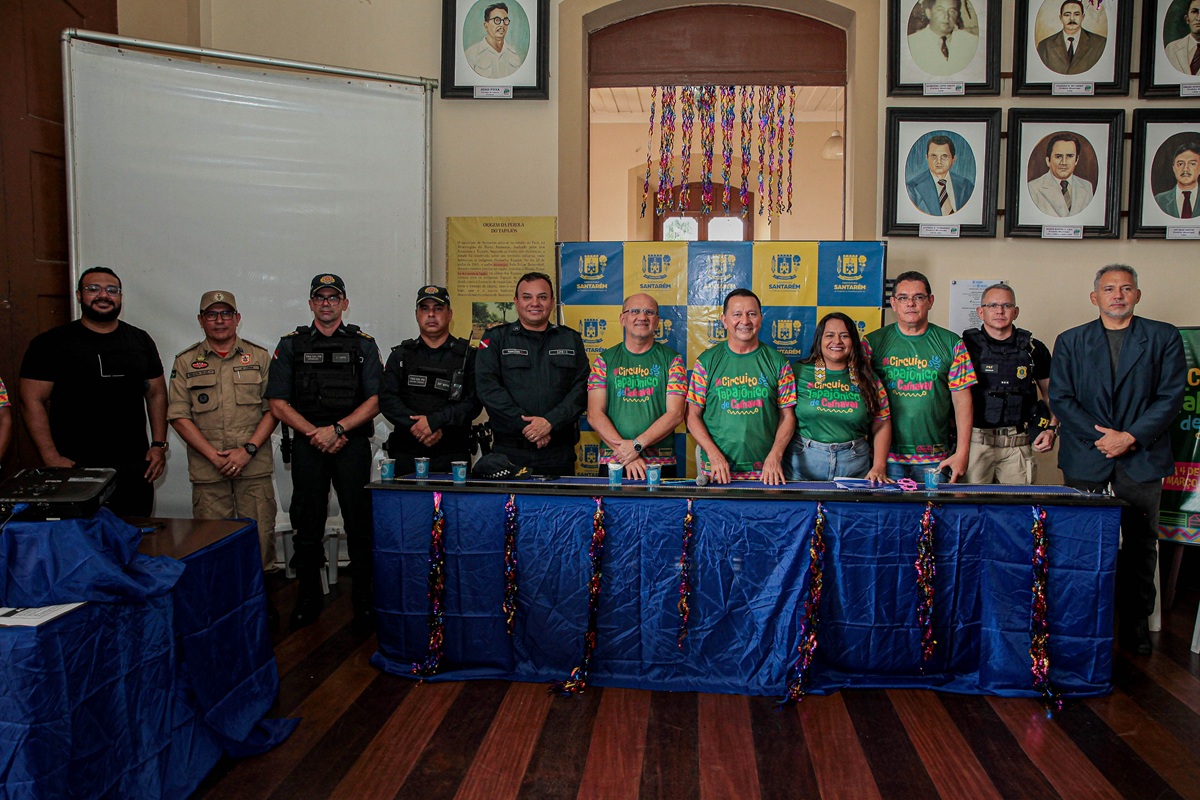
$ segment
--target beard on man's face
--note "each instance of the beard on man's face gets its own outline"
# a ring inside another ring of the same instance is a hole
[[[95,308],[90,304],[81,304],[81,312],[82,316],[94,322],[109,322],[118,318],[122,309],[119,304],[114,303],[111,307],[105,310],[99,310]]]

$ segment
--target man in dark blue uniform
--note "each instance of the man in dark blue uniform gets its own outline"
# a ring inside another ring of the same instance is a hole
[[[579,332],[550,322],[555,300],[550,276],[536,272],[522,275],[514,292],[518,322],[492,328],[484,334],[477,357],[476,384],[479,397],[488,412],[494,434],[494,451],[506,455],[513,463],[547,475],[573,475],[579,437],[579,418],[586,407],[586,384],[590,364]]]
[[[416,299],[416,320],[420,330],[419,337],[407,340],[393,348],[384,370],[379,397],[380,411],[396,427],[388,442],[388,453],[396,462],[396,475],[414,472],[414,458],[427,457],[432,472],[449,472],[453,461],[469,461],[471,424],[482,408],[475,391],[475,352],[466,340],[452,336],[449,331],[453,316],[447,288],[429,284],[418,291]]]
[[[293,491],[290,509],[294,549],[291,565],[300,580],[297,602],[290,619],[293,628],[313,623],[323,608],[320,572],[326,562],[323,544],[330,484],[336,490],[347,535],[355,616],[358,621],[369,621],[373,613],[371,588],[372,530],[369,493],[372,423],[379,409],[378,396],[382,367],[376,342],[356,326],[341,322],[348,305],[344,281],[338,275],[320,274],[311,281],[310,307],[314,316],[312,326],[302,326],[281,338],[272,360],[266,394],[275,417],[296,432],[292,458]]]

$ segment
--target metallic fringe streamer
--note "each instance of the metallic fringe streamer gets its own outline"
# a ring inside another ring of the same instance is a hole
[[[740,123],[740,140],[742,155],[740,192],[739,196],[742,204],[741,217],[745,218],[749,212],[749,172],[752,157],[751,153],[754,113],[754,102],[753,87],[741,86],[740,90],[741,108]]]
[[[515,495],[510,494],[505,504],[504,573],[504,595],[503,608],[507,633],[511,636],[514,634],[518,592],[518,569],[516,545],[516,538],[518,527]]]
[[[658,87],[652,87],[649,120],[646,169],[644,181],[641,209],[641,218],[645,217],[648,199],[653,159],[653,151],[656,101],[658,96]]]
[[[660,133],[660,149],[658,183],[658,189],[656,197],[656,215],[662,216],[672,203],[672,188],[673,180],[672,155],[675,126],[675,87],[663,87],[661,98]]]
[[[593,533],[589,554],[592,570],[589,586],[588,620],[584,641],[584,651],[580,663],[572,670],[568,679],[554,684],[549,689],[550,693],[565,696],[573,695],[584,691],[589,677],[592,655],[595,647],[597,623],[602,576],[603,552],[605,536],[604,515],[602,504],[602,497],[593,497],[597,507],[593,517]]]
[[[786,86],[776,86],[776,104],[777,118],[775,140],[777,149],[775,162],[774,185],[775,210],[777,215],[782,215],[785,209],[784,200],[784,150],[786,117],[785,110]]]
[[[682,549],[680,560],[680,581],[679,590],[680,598],[678,603],[679,619],[679,627],[677,639],[677,645],[681,650],[688,631],[687,630],[690,612],[689,600],[691,591],[690,579],[691,547],[694,531],[693,498],[687,498],[687,509],[683,524]]]
[[[933,623],[934,595],[933,580],[936,574],[933,537],[935,522],[933,513],[935,506],[930,500],[927,504],[921,519],[920,533],[917,544],[918,555],[914,565],[917,576],[917,603],[918,619],[921,630],[921,652],[922,672],[926,663],[931,659],[936,643],[933,634]]]
[[[793,183],[792,178],[792,169],[795,135],[794,123],[796,96],[796,90],[793,85],[789,90],[788,133],[787,164],[787,200],[786,209],[787,213],[791,213],[792,209]]]
[[[712,169],[714,154],[715,128],[715,121],[714,102],[716,87],[712,86],[705,86],[700,89],[699,109],[701,124],[701,145],[702,155],[701,178],[702,197],[701,214],[708,215],[711,211],[713,194]]]
[[[735,96],[735,86],[722,86],[720,90],[722,142],[722,208],[725,215],[729,215],[729,202],[731,194],[730,184],[735,112],[734,100]]]
[[[758,178],[759,200],[759,216],[764,213],[764,206],[770,206],[764,185],[766,168],[766,159],[767,123],[772,113],[768,106],[771,95],[769,87],[759,87],[759,115],[758,126],[759,130],[758,153]],[[765,185],[769,187],[769,182]]]
[[[1034,506],[1032,531],[1033,549],[1032,559],[1033,577],[1030,628],[1030,653],[1033,687],[1042,694],[1042,702],[1048,714],[1062,710],[1063,699],[1053,688],[1050,681],[1049,632],[1047,598],[1046,592],[1048,573],[1048,543],[1045,524],[1046,512],[1039,506]]]
[[[685,211],[689,203],[689,190],[688,183],[691,164],[691,150],[696,109],[696,87],[688,86],[681,89],[681,120],[680,167],[677,202],[677,209],[681,212]]]
[[[445,579],[444,516],[442,508],[442,492],[433,492],[434,507],[429,552],[428,596],[430,601],[428,654],[425,659],[412,665],[411,672],[424,678],[432,676],[438,671],[443,651]]]
[[[809,586],[799,633],[798,657],[790,672],[785,696],[779,703],[780,707],[803,700],[811,666],[818,645],[817,632],[820,604],[823,587],[823,563],[825,548],[823,533],[826,521],[823,505],[818,502],[810,544]]]

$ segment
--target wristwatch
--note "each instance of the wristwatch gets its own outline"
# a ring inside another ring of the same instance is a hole
[[[345,429],[340,423],[336,422],[333,425],[333,429],[336,435],[340,437],[345,435]]]
[[[161,449],[165,452],[169,449],[169,441],[156,441],[158,440],[150,442],[151,447],[157,447]]]
[[[634,438],[632,445],[634,452],[639,454],[644,450],[644,446],[641,442]]]
[[[257,454],[259,447],[252,442],[247,442],[242,447],[252,458]]]

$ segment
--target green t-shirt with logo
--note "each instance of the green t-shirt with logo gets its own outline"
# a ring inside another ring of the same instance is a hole
[[[671,395],[685,396],[687,388],[686,372],[682,358],[676,351],[657,342],[646,353],[632,354],[623,343],[603,351],[593,362],[588,381],[588,391],[602,390],[606,392],[607,403],[606,414],[623,438],[635,438],[666,413],[667,397]],[[658,443],[643,442],[642,458],[648,463],[675,464],[674,434],[672,431]],[[599,463],[606,464],[613,460],[612,448],[601,441]]]
[[[817,382],[817,365],[798,363],[793,366],[797,387],[797,432],[806,439],[829,444],[847,442],[869,436],[873,421],[886,419],[890,416],[887,393],[878,381],[873,388],[878,398],[879,411],[872,419],[859,386],[850,380],[849,369],[835,370],[826,369],[823,382]]]
[[[969,390],[977,381],[966,347],[960,336],[930,323],[924,333],[914,336],[903,334],[895,323],[867,334],[864,346],[887,391],[891,408],[893,432],[888,461],[900,463],[935,463],[949,456],[949,434],[954,417],[951,392]]]
[[[756,349],[746,354],[735,354],[725,342],[702,353],[694,365],[689,384],[687,402],[703,408],[703,421],[716,445],[729,461],[731,476],[736,479],[753,479],[761,477],[762,465],[774,442],[780,419],[780,409],[796,405],[795,378],[787,359],[772,348],[760,342]],[[707,456],[702,467],[708,469]]]

